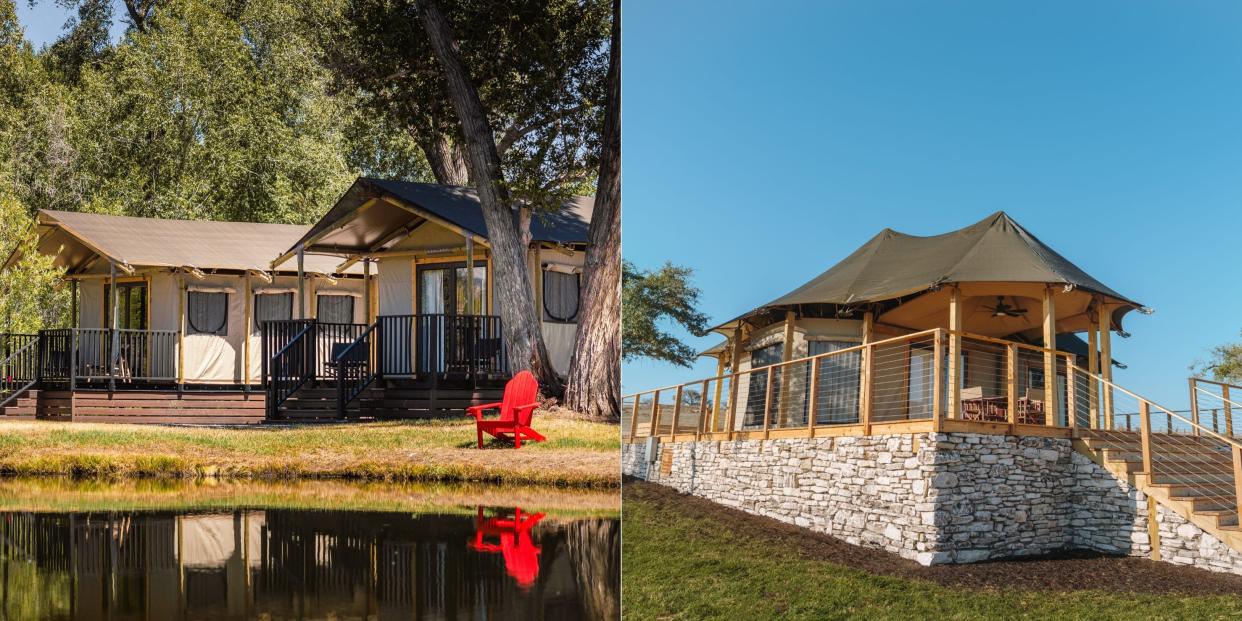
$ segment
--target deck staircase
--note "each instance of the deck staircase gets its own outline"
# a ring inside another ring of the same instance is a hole
[[[0,416],[4,420],[35,420],[38,411],[39,389],[27,389],[16,395],[0,408]]]
[[[1217,417],[1210,422],[1199,420],[1197,404],[1193,413],[1187,416],[1171,411],[1097,377],[1101,392],[1108,392],[1114,410],[1131,414],[1113,417],[1098,416],[1095,428],[1077,429],[1074,448],[1157,502],[1219,540],[1236,552],[1242,552],[1242,526],[1239,521],[1239,509],[1242,503],[1242,440],[1233,434],[1232,421],[1225,427]],[[1082,398],[1093,398],[1094,394],[1081,394]]]

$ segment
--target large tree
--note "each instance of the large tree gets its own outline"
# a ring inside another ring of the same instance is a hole
[[[429,40],[439,60],[466,145],[466,163],[479,198],[488,232],[488,240],[494,260],[492,269],[496,277],[493,287],[500,309],[510,367],[529,369],[550,392],[558,392],[559,379],[551,365],[536,312],[529,272],[526,267],[526,241],[519,227],[520,206],[515,203],[506,182],[490,121],[460,54],[450,23],[435,0],[420,0],[420,17]]]
[[[619,419],[620,396],[621,246],[621,31],[620,0],[614,0],[606,110],[598,181],[584,269],[580,317],[574,353],[568,370],[565,398],[565,405],[592,418],[607,420]]]

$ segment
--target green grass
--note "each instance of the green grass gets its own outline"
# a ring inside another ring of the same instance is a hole
[[[873,574],[825,561],[808,558],[790,545],[738,534],[718,518],[693,518],[663,506],[627,495],[624,500],[623,527],[623,609],[626,619],[938,619],[1242,619],[1242,598],[1230,597],[1145,595],[1095,591],[1062,592],[1001,590],[972,591],[942,586],[931,582]]]
[[[525,444],[520,451],[493,439],[484,450],[475,449],[475,432],[472,420],[448,419],[320,426],[233,428],[193,428],[160,426],[33,422],[0,422],[0,475],[63,475],[81,477],[186,477],[338,478],[391,481],[461,481],[615,488],[619,483],[619,426],[550,417],[539,418],[536,428],[549,438],[546,442]]]

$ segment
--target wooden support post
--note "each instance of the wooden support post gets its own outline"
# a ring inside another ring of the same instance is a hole
[[[1234,483],[1235,491],[1235,507],[1238,511],[1238,515],[1242,516],[1242,447],[1231,444]]]
[[[741,377],[739,370],[741,350],[741,323],[734,332],[731,356],[731,368],[730,393],[728,403],[728,414],[726,418],[727,436],[729,440],[733,440],[737,406],[738,384]]]
[[[79,296],[80,296],[79,284],[77,279],[71,279],[71,309],[70,326],[73,328],[80,328]]]
[[[368,257],[363,259],[364,281],[364,286],[365,312],[364,310],[365,323],[369,325],[374,323],[372,301],[372,291],[373,287],[371,271],[371,261]]]
[[[1059,398],[1057,391],[1057,382],[1055,310],[1055,300],[1052,286],[1045,286],[1043,298],[1043,331],[1044,353],[1044,379],[1045,397],[1044,401],[1045,421],[1046,426],[1056,426],[1058,422]]]
[[[937,431],[941,430],[941,422],[944,416],[944,389],[946,379],[944,375],[944,330],[939,328],[934,333],[933,374],[934,383],[933,390],[933,429]]]
[[[466,286],[465,290],[466,304],[466,315],[475,315],[481,313],[476,313],[474,303],[474,244],[473,235],[468,234],[465,241],[466,255]]]
[[[641,393],[634,395],[634,403],[632,407],[630,431],[629,438],[632,443],[636,437],[636,433],[638,425],[638,416],[640,404]]]
[[[1228,437],[1232,438],[1234,434],[1233,430],[1232,413],[1232,405],[1230,397],[1230,387],[1227,385],[1223,385],[1222,390],[1223,404],[1225,421],[1226,433]]]
[[[1088,395],[1089,427],[1093,429],[1099,427],[1099,383],[1098,379],[1099,371],[1099,355],[1097,339],[1097,325],[1093,324],[1088,327]]]
[[[1007,416],[1010,434],[1014,434],[1016,429],[1019,398],[1017,392],[1017,374],[1018,352],[1017,345],[1013,343],[1007,345],[1006,385],[1007,403]]]
[[[649,437],[654,437],[658,435],[659,407],[660,390],[654,391],[651,413],[651,418],[649,428]]]
[[[1141,449],[1142,453],[1143,469],[1149,483],[1152,481],[1153,469],[1153,459],[1151,445],[1151,441],[1150,404],[1145,400],[1140,400],[1140,417]]]
[[[789,399],[790,388],[793,366],[787,365],[781,369],[781,380],[779,388],[779,407],[778,426],[782,428],[787,426],[791,399]],[[786,311],[784,329],[784,340],[782,348],[782,362],[788,362],[793,359],[794,347],[793,343],[795,320],[795,311]]]
[[[817,357],[812,360],[810,371],[811,375],[809,383],[809,390],[807,406],[807,424],[810,436],[814,438],[814,430],[817,423],[818,393],[822,357]]]
[[[677,431],[682,404],[683,394],[683,385],[679,385],[676,389],[673,415],[670,432],[670,442],[675,442],[677,438]]]
[[[1190,396],[1191,420],[1194,425],[1193,429],[1193,435],[1199,435],[1199,416],[1198,393],[1195,378],[1188,379]]]
[[[1114,426],[1113,413],[1113,391],[1111,385],[1112,376],[1111,339],[1111,316],[1105,306],[1101,305],[1099,312],[1099,329],[1101,354],[1100,355],[1100,375],[1105,382],[1101,387],[1101,409],[1105,429],[1113,430]]]
[[[243,332],[244,336],[243,347],[243,365],[244,373],[243,386],[248,392],[251,381],[251,354],[252,298],[252,285],[251,274],[247,271],[244,277],[244,293],[245,297],[244,306],[244,319]]]
[[[716,431],[717,425],[717,420],[719,416],[723,391],[725,362],[723,354],[716,359],[718,360],[713,402],[713,406],[710,417],[709,428],[712,432]],[[706,393],[703,400],[706,401]]]
[[[304,252],[303,246],[299,245],[296,254],[298,285],[297,283],[298,306],[298,319],[302,320],[307,318],[305,291]]]
[[[959,289],[954,285],[950,291],[949,326],[950,333],[949,339],[948,385],[949,395],[947,418],[954,419],[960,418],[961,400],[961,347],[962,311]]]
[[[774,367],[768,367],[766,371],[765,394],[763,421],[764,438],[767,439],[769,436],[771,412],[772,389],[774,381]]]
[[[119,312],[119,297],[117,289],[116,268],[116,260],[110,260],[109,286],[110,296],[109,305],[111,312],[110,331],[111,329],[109,360],[109,391],[115,390],[116,373],[120,355]]]
[[[1154,496],[1147,495],[1148,523],[1148,532],[1151,549],[1150,560],[1158,561],[1162,560],[1161,547],[1161,540],[1159,527],[1158,514],[1158,504]]]
[[[177,382],[179,387],[184,386],[185,376],[185,344],[184,339],[186,331],[185,312],[186,305],[187,289],[183,275],[178,275],[178,284],[179,288],[178,303],[178,330],[177,334],[178,342]]]
[[[871,427],[873,412],[873,399],[874,393],[872,389],[874,382],[874,345],[868,344],[862,348],[862,369],[861,400],[862,404],[861,413],[861,422],[864,436],[871,436]]]
[[[708,390],[710,380],[703,380],[700,392],[700,399],[698,421],[696,425],[695,437],[695,441],[699,441],[704,425],[707,418]]]

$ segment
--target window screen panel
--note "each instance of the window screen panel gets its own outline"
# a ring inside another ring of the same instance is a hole
[[[260,327],[264,321],[284,321],[292,319],[294,294],[290,292],[282,293],[256,294],[254,301],[254,314],[255,326]]]
[[[188,334],[205,334],[223,336],[227,336],[228,318],[228,294],[221,292],[204,292],[192,291],[188,293],[187,312]]]
[[[543,274],[543,294],[544,318],[548,321],[571,322],[576,319],[579,307],[580,274],[569,274],[545,270]]]
[[[774,387],[779,385],[781,369],[769,370],[759,370],[763,367],[781,362],[783,354],[783,343],[778,343],[751,351],[751,368],[755,370],[750,373],[743,427],[762,427],[766,402],[768,373],[775,373],[772,379]],[[774,410],[779,407],[779,391],[774,388],[772,406]]]
[[[861,364],[861,349],[823,358],[820,364],[816,404],[816,424],[828,424],[857,423],[859,419],[859,403]],[[857,346],[857,342],[837,341],[810,341],[808,345],[808,354],[814,356],[842,350]]]
[[[352,324],[354,316],[354,300],[353,296],[333,295],[317,295],[317,320],[322,323],[329,323]]]

